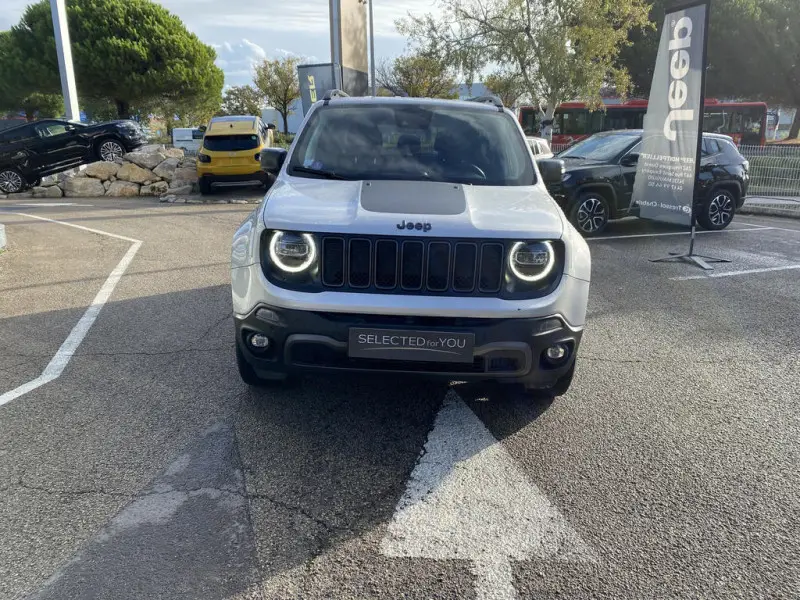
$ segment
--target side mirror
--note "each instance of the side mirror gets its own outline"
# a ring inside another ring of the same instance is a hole
[[[275,130],[276,129],[276,125],[273,123],[268,123],[267,125],[267,129],[271,130]]]
[[[288,154],[288,150],[281,148],[268,148],[262,150],[260,154],[260,162],[262,171],[275,175],[279,173]]]
[[[563,160],[557,159],[542,159],[537,162],[542,177],[545,184],[557,184],[561,183],[565,170],[565,164]]]
[[[631,153],[626,155],[621,159],[620,164],[623,166],[628,166],[628,167],[637,165],[639,160],[639,153]]]
[[[207,129],[208,128],[204,125],[201,125],[198,129],[199,131],[205,133]]]

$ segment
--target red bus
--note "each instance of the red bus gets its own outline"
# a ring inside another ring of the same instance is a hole
[[[639,129],[643,127],[643,122],[647,109],[647,100],[633,100],[619,104],[605,104],[605,110],[589,111],[584,103],[574,102],[561,104],[555,111],[552,141],[552,145],[568,145],[601,131],[621,129]],[[733,138],[737,145],[766,145],[767,105],[761,102],[722,102],[708,98],[705,103],[704,122],[704,131],[729,135]],[[527,135],[538,135],[540,127],[541,114],[538,107],[524,106],[519,109],[519,121]]]

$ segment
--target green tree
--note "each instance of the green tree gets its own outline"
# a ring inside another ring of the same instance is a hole
[[[56,117],[62,114],[64,109],[63,97],[59,94],[44,94],[33,90],[28,86],[22,84],[17,76],[18,63],[14,50],[10,31],[0,32],[0,82],[0,111],[12,113],[23,111],[28,121],[38,118]]]
[[[284,133],[288,135],[288,116],[293,112],[290,107],[300,96],[300,89],[297,69],[300,59],[292,56],[281,59],[271,60],[265,59],[254,68],[254,86],[271,107],[275,108],[282,116],[284,127]]]
[[[520,77],[530,97],[540,99],[547,104],[547,116],[551,117],[557,105],[567,99],[580,98],[595,106],[601,104],[600,89],[611,81],[622,94],[631,86],[626,70],[615,64],[619,51],[627,42],[628,31],[633,27],[641,27],[647,23],[648,7],[643,0],[462,0],[440,0],[440,16],[426,15],[420,17],[412,16],[397,22],[398,30],[424,49],[426,55],[438,56],[464,73],[469,84],[485,66],[493,63],[502,65]]]
[[[376,80],[379,86],[389,91],[396,96],[422,97],[433,98],[457,98],[457,84],[454,68],[443,61],[433,56],[424,54],[414,54],[399,57],[392,61],[383,61],[376,70]]]
[[[180,19],[150,0],[67,0],[67,12],[78,91],[80,96],[113,101],[119,118],[131,117],[134,106],[158,99],[184,101],[220,94],[224,78],[222,71],[214,65],[217,53],[187,30]],[[18,24],[11,29],[14,70],[21,86],[45,93],[59,93],[60,85],[50,4],[49,0],[41,0],[27,8]]]
[[[250,85],[234,86],[225,91],[221,108],[222,113],[228,115],[244,115],[261,116],[262,98],[258,90],[254,87]]]
[[[711,6],[708,49],[707,96],[759,100],[791,106],[800,106],[800,14],[796,0],[715,0]],[[619,66],[628,70],[638,94],[645,96],[649,94],[665,10],[672,4],[671,0],[654,0],[650,14],[651,26],[644,30],[632,30],[629,35],[630,45],[619,54]],[[796,138],[800,133],[800,115],[793,124],[791,136]]]
[[[521,97],[526,96],[526,86],[519,74],[508,70],[501,70],[493,73],[484,78],[483,83],[488,90],[499,97],[505,106],[512,107],[516,106]]]

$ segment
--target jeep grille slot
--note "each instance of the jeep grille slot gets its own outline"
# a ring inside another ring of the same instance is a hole
[[[453,276],[453,287],[454,291],[463,293],[470,292],[475,288],[475,277],[477,270],[477,245],[469,243],[456,243]]]
[[[371,280],[371,242],[367,239],[358,238],[350,240],[349,251],[349,259],[348,278],[350,286],[356,288],[366,288],[370,286]]]
[[[406,290],[418,290],[422,288],[424,259],[424,243],[420,241],[404,241],[402,246],[401,267],[401,287]]]
[[[378,240],[375,245],[375,286],[380,289],[392,289],[397,286],[398,256],[399,252],[398,243],[393,240]]]
[[[493,295],[499,292],[503,284],[505,251],[504,242],[459,240],[394,238],[378,236],[353,236],[332,234],[321,236],[321,278],[323,287],[365,291],[372,293],[424,293],[451,295]]]
[[[345,239],[336,237],[326,237],[323,242],[322,247],[322,281],[324,286],[339,287],[344,285],[344,255]]]
[[[479,291],[486,293],[494,293],[499,292],[502,283],[503,263],[504,248],[502,244],[494,243],[487,243],[482,246],[481,252],[480,265]]]
[[[431,242],[428,247],[427,276],[427,290],[438,292],[442,292],[447,290],[449,286],[450,260],[450,243],[446,242]]]

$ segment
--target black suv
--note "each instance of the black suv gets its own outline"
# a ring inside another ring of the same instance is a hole
[[[43,176],[64,171],[70,168],[99,160],[112,161],[144,144],[146,140],[144,132],[138,124],[132,121],[116,121],[92,125],[86,125],[63,120],[47,119],[14,127],[0,132],[0,193],[15,193],[38,183]]]
[[[585,236],[597,235],[605,228],[609,220],[638,215],[639,209],[632,195],[642,137],[642,130],[625,130],[598,133],[572,146],[556,156],[565,162],[565,172],[561,182],[548,185],[551,193],[575,227]],[[699,178],[695,187],[695,213],[698,224],[705,229],[720,230],[728,226],[745,199],[749,182],[749,163],[738,151],[731,138],[723,135],[704,133]]]

